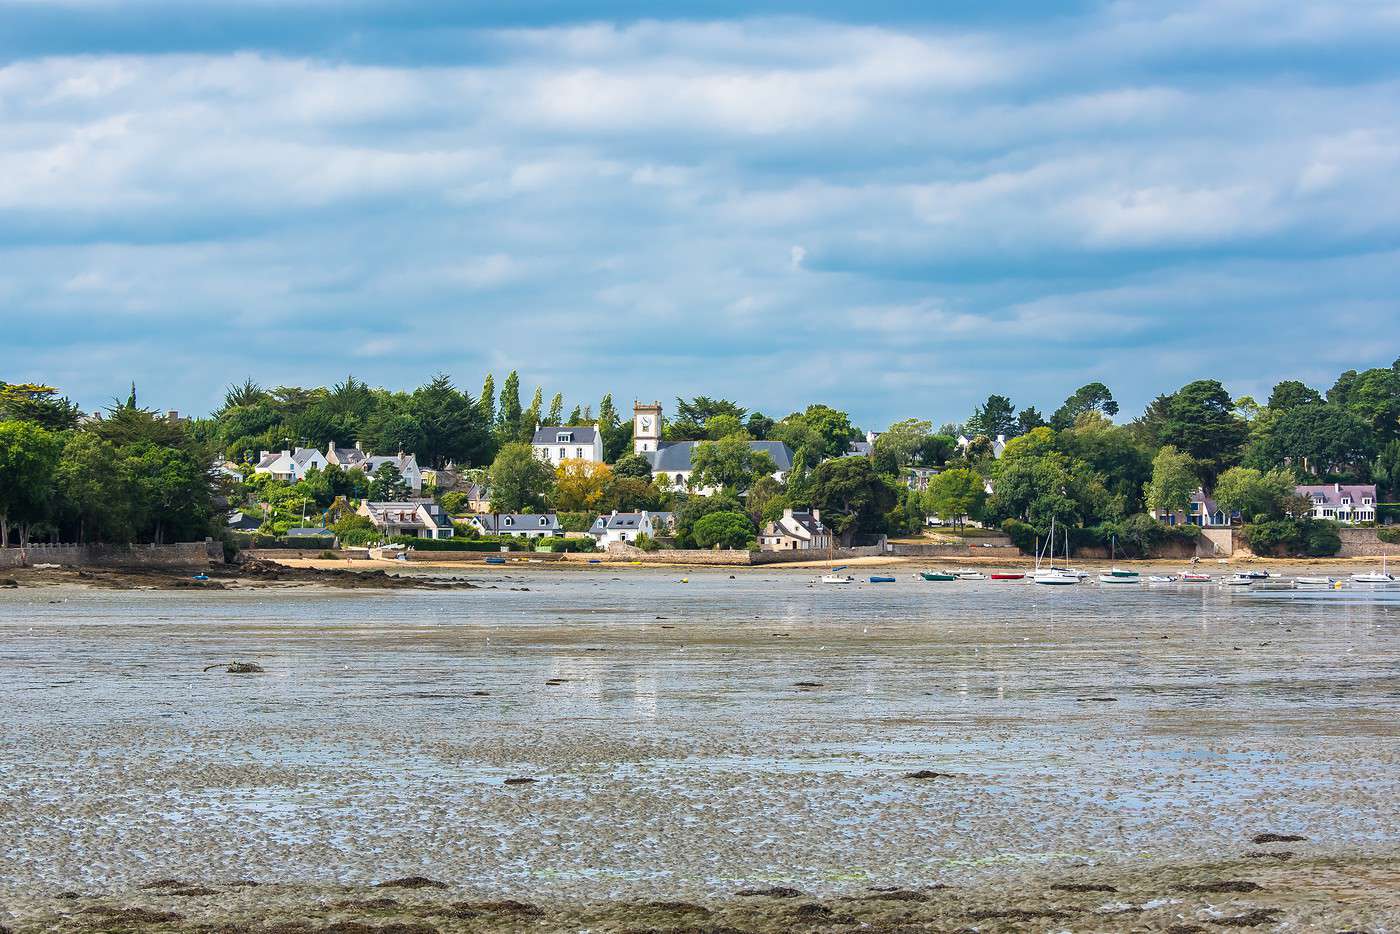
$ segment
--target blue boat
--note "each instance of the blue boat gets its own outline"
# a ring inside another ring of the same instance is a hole
[[[896,581],[896,578],[891,576],[873,576],[869,578],[869,583],[891,583]]]
[[[495,556],[485,557],[485,563],[489,564],[498,565],[506,564],[506,559],[503,557]]]

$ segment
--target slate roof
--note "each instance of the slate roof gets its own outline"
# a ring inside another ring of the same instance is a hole
[[[654,472],[674,473],[679,472],[688,472],[692,470],[691,459],[695,445],[706,442],[686,441],[663,446],[659,450],[642,454],[650,461]],[[779,471],[790,471],[792,467],[793,451],[786,443],[775,441],[750,441],[751,449],[769,454]]]
[[[594,426],[541,426],[536,429],[532,439],[532,444],[539,445],[551,445],[559,443],[556,436],[561,432],[567,432],[572,433],[572,439],[566,443],[585,445],[593,445],[597,431]]]
[[[590,531],[596,535],[608,530],[633,530],[641,528],[644,513],[639,512],[620,512],[615,514],[599,515],[596,519]],[[653,527],[657,525],[665,526],[669,525],[674,514],[670,512],[648,512],[644,514],[651,520]]]
[[[499,528],[508,531],[558,531],[560,527],[557,514],[535,514],[484,513],[474,516],[475,521],[488,533],[495,533]],[[541,519],[546,520],[542,525]]]
[[[1300,485],[1295,488],[1296,494],[1307,496],[1317,504],[1332,506],[1341,506],[1343,497],[1350,497],[1352,507],[1361,505],[1363,498],[1370,498],[1373,504],[1377,501],[1377,486],[1372,484],[1327,484],[1323,485]]]

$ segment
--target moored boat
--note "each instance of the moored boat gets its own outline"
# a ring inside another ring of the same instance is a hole
[[[1026,576],[1024,572],[992,572],[990,576],[990,580],[1023,580]]]
[[[1386,559],[1383,555],[1382,566],[1379,571],[1351,575],[1350,580],[1355,583],[1374,584],[1387,584],[1396,582],[1395,576],[1389,573]]]
[[[891,583],[896,582],[896,578],[892,576],[872,576],[868,579],[870,583]]]
[[[1255,583],[1259,579],[1252,574],[1247,573],[1236,573],[1220,580],[1222,584],[1228,586],[1249,586]]]
[[[1192,571],[1181,574],[1181,581],[1189,583],[1204,583],[1211,582],[1213,579],[1211,575],[1200,572],[1196,572]]]
[[[948,582],[958,580],[957,576],[951,573],[943,572],[920,572],[921,576],[925,581],[944,582]]]
[[[961,570],[954,573],[959,580],[972,581],[987,580],[987,574],[974,570]]]
[[[1140,582],[1141,578],[1140,573],[1134,570],[1124,569],[1115,566],[1105,573],[1099,574],[1099,583],[1104,584],[1114,585],[1121,584],[1135,584]]]
[[[1170,573],[1165,575],[1150,575],[1148,578],[1149,582],[1154,583],[1173,583],[1179,580],[1178,576]]]

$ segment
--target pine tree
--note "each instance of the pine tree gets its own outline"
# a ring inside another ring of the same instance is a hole
[[[561,393],[556,393],[552,399],[546,420],[548,425],[557,426],[562,424],[563,410],[564,401]]]
[[[525,441],[532,440],[535,429],[540,425],[541,416],[543,405],[543,396],[542,389],[538,387],[533,395],[531,405],[522,416],[521,423],[521,433],[520,440]]]
[[[519,376],[513,369],[508,375],[501,390],[498,415],[498,433],[505,443],[518,439],[521,431],[522,410],[519,392]]]
[[[570,414],[567,423],[569,425],[580,425],[582,418],[582,410],[580,406],[576,405]]]

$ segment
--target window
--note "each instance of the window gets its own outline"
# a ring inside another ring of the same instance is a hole
[[[584,451],[582,447],[578,447],[580,448],[576,448],[576,457],[580,459],[584,457]]]
[[[561,444],[568,443],[573,441],[572,433],[568,432],[558,432],[556,438],[556,442]]]
[[[1373,502],[1372,497],[1366,496],[1362,498],[1362,505],[1372,505]]]
[[[560,461],[567,458],[566,448],[560,447],[558,451],[558,456]]]
[[[539,523],[542,527],[547,525],[547,518],[544,516],[540,516]]]
[[[1341,500],[1341,505],[1347,506],[1351,505],[1352,501],[1351,496],[1344,496]]]
[[[512,517],[508,516],[504,518],[503,523],[506,526],[513,526],[513,521]]]

